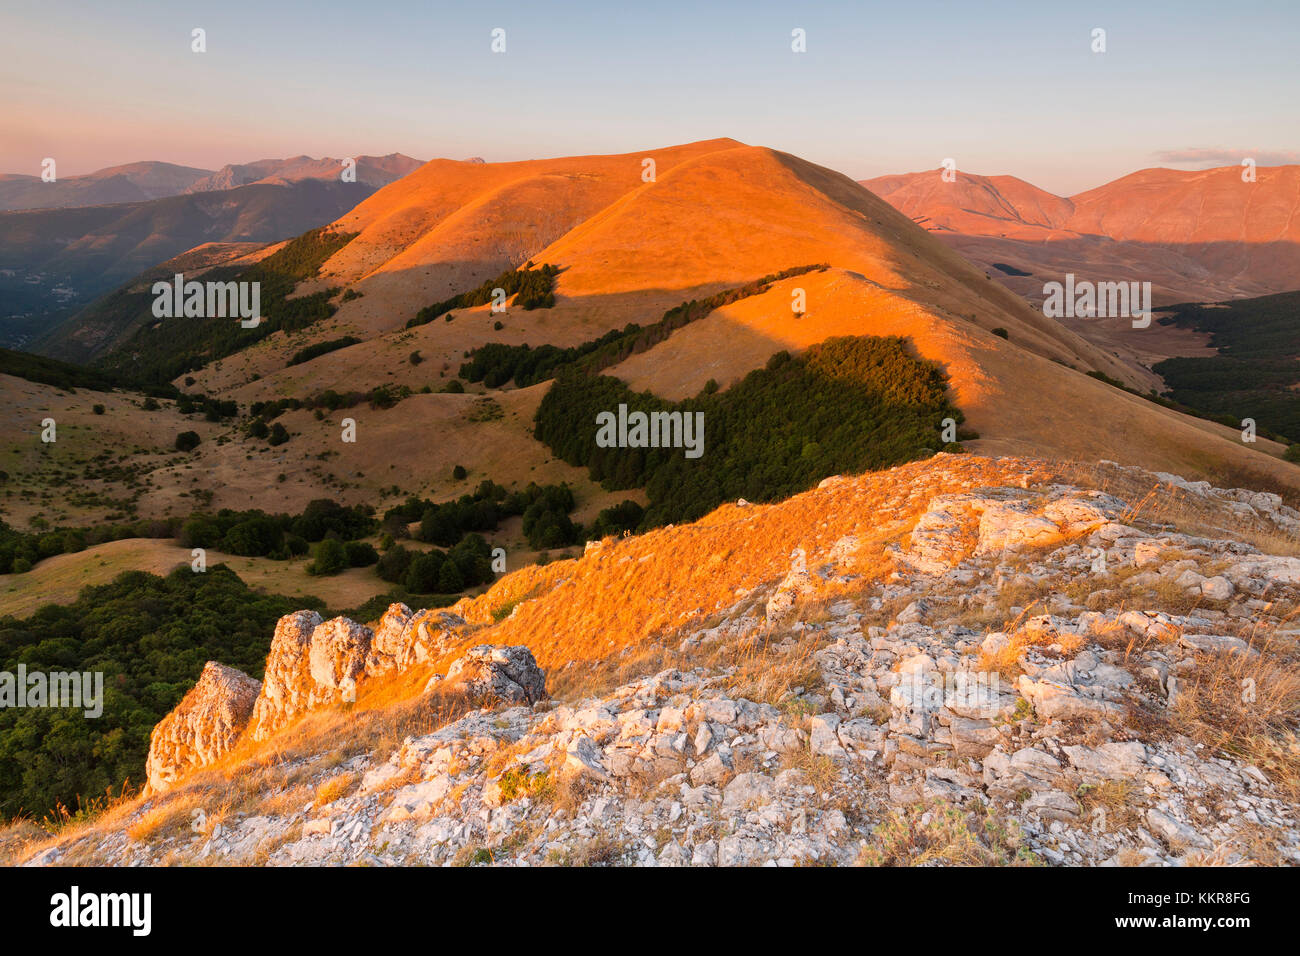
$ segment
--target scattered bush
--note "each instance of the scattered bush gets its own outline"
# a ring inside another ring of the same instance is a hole
[[[348,551],[341,542],[333,538],[328,538],[319,543],[316,549],[313,562],[309,564],[306,569],[309,574],[320,576],[336,574],[350,566]]]

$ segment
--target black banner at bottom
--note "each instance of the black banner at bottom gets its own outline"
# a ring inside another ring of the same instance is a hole
[[[1228,944],[1257,929],[1281,930],[1289,922],[1295,883],[1292,870],[1228,868],[1166,869],[808,869],[784,873],[766,869],[550,870],[544,874],[524,868],[412,869],[322,868],[266,869],[200,868],[55,869],[0,869],[0,912],[23,939],[38,936],[117,939],[126,942],[188,942],[223,933],[256,933],[259,942],[370,943],[400,922],[463,917],[508,933],[576,920],[566,932],[625,934],[634,927],[638,943],[662,934],[669,944],[689,928],[693,944],[714,937],[732,947],[747,935],[763,942],[787,925],[797,932],[861,938],[864,918],[877,924],[886,915],[892,928],[971,939],[983,932],[1062,932],[1064,920],[1074,938],[1199,934],[1205,939]]]

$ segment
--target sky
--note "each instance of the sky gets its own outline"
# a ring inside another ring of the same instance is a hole
[[[55,158],[60,179],[127,162],[157,160],[205,168],[302,154],[339,157],[400,152],[422,159],[482,157],[490,161],[640,150],[723,136],[791,152],[857,178],[937,168],[948,157],[964,172],[1014,175],[1066,196],[1145,167],[1204,168],[1254,158],[1260,166],[1300,162],[1300,0],[1208,2],[926,2],[677,2],[418,2],[114,0],[110,3],[5,0],[0,12],[0,172],[38,174],[43,157]],[[206,53],[190,49],[195,28],[206,31]],[[492,30],[505,30],[505,53],[492,53]],[[806,53],[791,50],[795,29],[806,31]],[[1105,30],[1105,52],[1093,52],[1093,30]]]

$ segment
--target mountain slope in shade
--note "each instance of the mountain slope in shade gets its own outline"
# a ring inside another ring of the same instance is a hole
[[[267,182],[227,190],[171,196],[147,202],[0,213],[0,300],[5,306],[0,318],[0,344],[23,346],[38,341],[55,356],[67,342],[59,337],[59,325],[99,296],[164,261],[205,243],[280,241],[329,222],[375,191],[375,187],[359,180],[354,183],[308,178],[279,185]],[[85,361],[90,354],[76,350],[62,357]]]
[[[39,175],[0,174],[0,211],[101,205],[149,200],[180,194],[194,184],[213,174],[208,170],[160,162],[139,162],[104,169],[85,175],[57,179],[53,182],[44,182]]]
[[[1195,300],[1217,300],[1287,291],[1300,287],[1300,166],[1257,168],[1255,183],[1242,182],[1242,167],[1224,167],[1196,172],[1148,168],[1069,198],[1057,197],[1010,176],[985,177],[958,171],[955,183],[944,182],[938,170],[864,180],[866,186],[1022,295],[1041,300],[1043,282],[1060,279],[1066,272],[1094,280],[1151,281],[1156,303]],[[1029,277],[1007,275],[996,263],[1032,273]]]
[[[202,280],[204,273],[215,266],[252,264],[282,247],[282,243],[242,242],[212,242],[199,245],[144,271],[134,278],[91,303],[66,322],[31,344],[30,351],[89,361],[95,359],[126,339],[137,326],[152,317],[147,305],[153,284],[161,279],[169,281],[179,272],[188,278]],[[130,321],[122,321],[124,308],[143,301],[147,307],[133,310]]]

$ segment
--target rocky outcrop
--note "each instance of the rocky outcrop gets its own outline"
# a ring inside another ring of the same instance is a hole
[[[411,623],[413,612],[408,606],[402,603],[391,604],[380,619],[374,631],[365,668],[367,676],[377,676],[401,669],[405,646],[404,637]]]
[[[229,751],[248,725],[262,686],[260,682],[237,670],[209,660],[196,684],[175,708],[152,731],[146,764],[146,794],[164,791],[182,775],[195,767],[211,763]]]
[[[366,666],[367,675],[372,676],[399,671],[440,658],[463,639],[465,624],[464,618],[445,610],[425,610],[414,612],[403,604],[395,604],[390,606],[381,619],[375,632]]]
[[[314,709],[356,702],[359,682],[433,661],[460,639],[465,622],[455,614],[440,610],[414,612],[403,603],[390,606],[374,631],[343,616],[324,622],[315,611],[299,611],[283,617],[277,622],[261,683],[216,662],[209,662],[199,682],[175,710],[154,729],[147,767],[150,793],[163,790],[187,771],[209,763],[228,751],[246,730],[254,741],[262,741]],[[545,677],[527,647],[494,647],[485,645],[474,648],[451,665],[446,686],[461,689],[482,704],[535,702],[545,697]]]
[[[462,688],[473,700],[486,704],[532,704],[546,697],[545,677],[528,648],[523,646],[499,647],[482,645],[470,649],[465,655],[453,662],[448,671],[443,686],[450,688]]]
[[[278,622],[268,656],[262,691],[254,708],[251,732],[254,740],[264,740],[277,730],[312,709],[326,705],[356,701],[356,681],[364,671],[373,636],[369,628],[342,617],[323,622],[315,611],[300,611],[286,616]]]
[[[1104,493],[1056,488],[1046,494],[1020,489],[994,489],[985,494],[967,493],[935,496],[910,533],[909,546],[898,555],[905,564],[924,574],[941,575],[973,556],[995,554],[1027,547],[1043,547],[1070,537],[1088,533],[1116,519],[1123,511],[1124,503]]]
[[[314,611],[299,611],[283,617],[277,622],[267,659],[261,693],[255,705],[252,722],[254,739],[263,739],[288,716],[305,711],[308,688],[304,687],[303,675],[309,672],[307,661],[312,634],[323,619]]]

